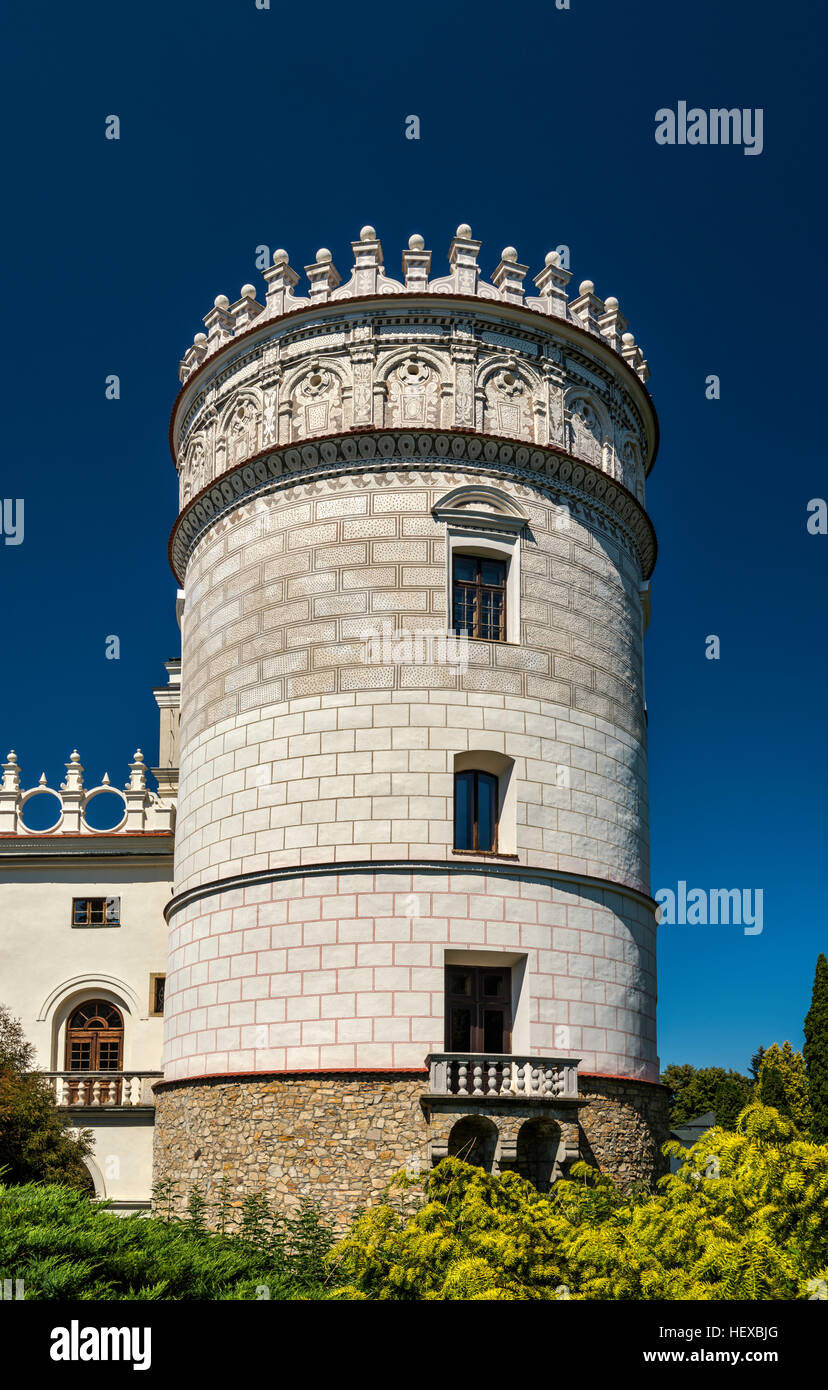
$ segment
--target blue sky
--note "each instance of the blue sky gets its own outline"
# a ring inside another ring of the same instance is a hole
[[[572,0],[568,12],[540,3],[403,7],[371,5],[255,8],[254,0],[25,7],[17,0],[3,22],[7,206],[3,222],[7,382],[2,496],[25,498],[25,543],[0,547],[5,622],[0,741],[16,748],[27,781],[60,782],[71,748],[79,747],[90,784],[106,770],[122,786],[134,747],[157,758],[157,713],[150,691],[179,645],[166,543],[177,501],[166,437],[178,361],[216,295],[258,280],[256,246],[285,247],[300,270],[324,244],[343,273],[362,224],[376,225],[392,275],[411,232],[422,232],[439,268],[458,222],[470,222],[488,274],[508,243],[537,274],[550,247],[570,246],[574,285],[589,277],[602,297],[615,294],[650,362],[663,443],[647,498],[660,540],[647,653],[654,886],[763,890],[764,931],[748,937],[737,927],[663,927],[660,940],[661,1061],[745,1066],[757,1044],[800,1039],[817,953],[825,948],[825,584],[828,538],[806,532],[806,502],[828,490],[822,429],[825,243],[822,219],[824,16],[815,2],[788,6],[744,0],[673,6],[658,0]],[[657,146],[654,112],[682,101],[764,111],[764,150],[753,158],[736,148]],[[121,376],[121,400],[104,399],[107,374]],[[408,114],[421,117],[420,141],[403,138]],[[120,116],[121,140],[103,138],[107,115]],[[721,400],[705,399],[707,375],[721,376]],[[705,659],[707,635],[720,636],[721,660]],[[105,660],[108,635],[120,637],[121,660]]]

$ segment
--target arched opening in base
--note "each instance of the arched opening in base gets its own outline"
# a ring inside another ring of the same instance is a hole
[[[561,1127],[556,1121],[546,1118],[528,1120],[521,1126],[517,1138],[517,1172],[534,1185],[539,1192],[547,1192],[560,1174],[557,1158],[561,1137]]]
[[[452,1127],[448,1142],[448,1154],[472,1165],[480,1167],[487,1172],[492,1172],[498,1136],[497,1128],[491,1120],[477,1116],[469,1116],[460,1120]]]

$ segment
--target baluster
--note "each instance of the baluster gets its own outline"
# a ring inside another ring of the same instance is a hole
[[[484,1095],[482,1080],[483,1068],[479,1063],[473,1065],[473,1095]]]
[[[511,1060],[507,1060],[501,1064],[500,1094],[511,1094],[512,1090],[512,1072],[513,1064]]]
[[[65,1081],[63,1077],[59,1075],[54,1078],[54,1085],[56,1101],[57,1106],[61,1106],[65,1103],[64,1099],[65,1089]]]
[[[531,1067],[531,1085],[530,1089],[532,1094],[539,1094],[541,1091],[541,1070],[537,1065]]]
[[[92,1084],[92,1098],[91,1102],[93,1106],[100,1106],[100,1080],[96,1078]]]
[[[457,1063],[458,1081],[457,1095],[468,1095],[467,1083],[468,1071],[468,1064],[464,1061]]]
[[[544,1095],[549,1096],[553,1095],[555,1091],[555,1069],[548,1065],[543,1068],[543,1091]]]
[[[130,1080],[128,1104],[133,1105],[138,1105],[141,1101],[141,1079],[136,1074]]]
[[[498,1094],[498,1069],[496,1063],[490,1061],[488,1064],[488,1095],[494,1095]]]
[[[82,1105],[86,1105],[87,1091],[87,1081],[84,1079],[80,1079],[77,1085],[76,1098],[76,1103]]]
[[[113,1104],[117,1104],[117,1099],[118,1087],[115,1079],[110,1079],[108,1087],[108,1103]]]

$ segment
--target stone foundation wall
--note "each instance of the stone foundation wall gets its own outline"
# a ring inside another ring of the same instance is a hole
[[[623,1190],[639,1182],[651,1186],[668,1171],[669,1161],[659,1152],[670,1134],[668,1089],[661,1085],[579,1073],[579,1093],[590,1102],[580,1110],[581,1142],[581,1157],[612,1176]]]
[[[426,1074],[339,1074],[255,1076],[160,1084],[156,1089],[154,1181],[173,1180],[176,1210],[183,1211],[192,1188],[197,1185],[210,1203],[216,1201],[222,1178],[229,1178],[231,1198],[239,1210],[244,1197],[259,1191],[285,1212],[294,1211],[305,1194],[319,1200],[341,1229],[357,1208],[379,1201],[390,1178],[401,1169],[425,1170],[451,1149],[451,1131],[458,1122],[473,1116],[492,1136],[493,1170],[556,1174],[565,1169],[577,1153],[617,1179],[623,1188],[637,1182],[652,1183],[666,1168],[658,1148],[668,1137],[666,1090],[660,1086],[591,1076],[580,1077],[580,1093],[590,1102],[578,1109],[503,1102],[471,1106],[458,1100],[421,1103],[427,1088]],[[520,1138],[523,1124],[538,1122],[531,1134],[542,1136],[549,1160]]]

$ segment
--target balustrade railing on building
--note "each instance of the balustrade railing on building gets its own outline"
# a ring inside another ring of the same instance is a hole
[[[578,1059],[506,1054],[486,1054],[434,1053],[426,1059],[429,1069],[429,1091],[431,1095],[500,1099],[542,1098],[551,1101],[562,1099],[578,1099]]]

